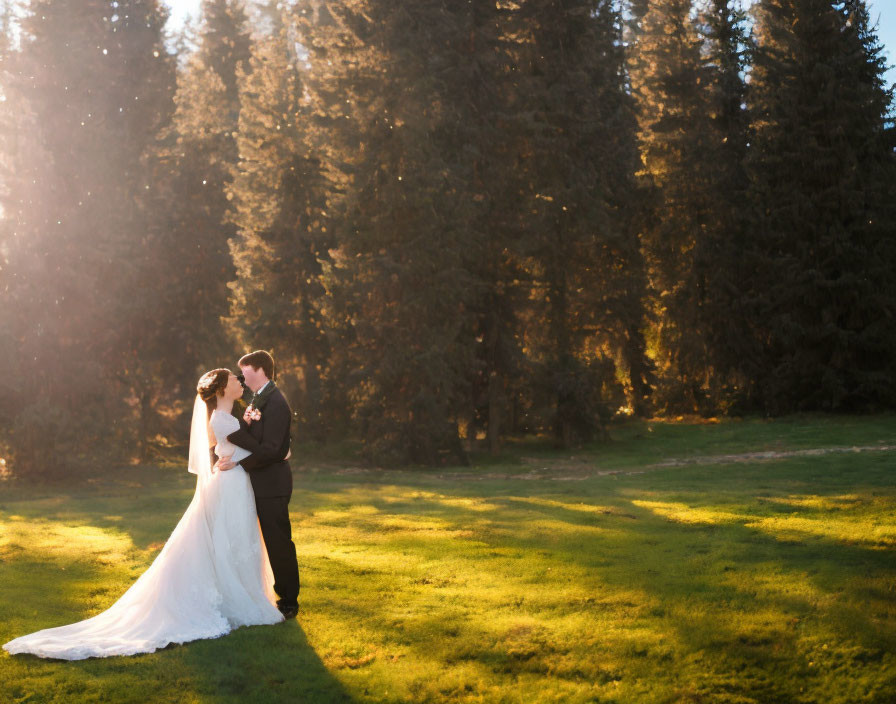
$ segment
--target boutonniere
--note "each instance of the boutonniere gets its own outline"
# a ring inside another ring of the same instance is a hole
[[[271,381],[266,388],[259,394],[254,394],[250,400],[249,406],[247,409],[247,413],[251,410],[257,413],[257,417],[253,417],[253,420],[260,420],[261,418],[260,412],[266,405],[276,389],[276,385]],[[244,413],[244,418],[249,422],[245,414]]]
[[[244,421],[248,424],[254,421],[260,421],[262,416],[261,414],[261,410],[257,408],[252,405],[249,405],[243,415]]]

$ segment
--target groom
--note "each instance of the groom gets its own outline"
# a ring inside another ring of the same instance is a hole
[[[236,446],[252,450],[252,454],[239,463],[249,475],[255,496],[257,515],[274,575],[274,589],[279,597],[277,606],[286,619],[294,618],[298,611],[299,577],[295,547],[292,540],[288,506],[292,491],[292,475],[290,466],[286,459],[289,453],[292,412],[284,396],[274,383],[274,360],[268,352],[259,349],[244,356],[238,362],[246,386],[254,393],[238,429],[226,438]],[[228,457],[218,459],[215,468],[224,472],[235,466]]]

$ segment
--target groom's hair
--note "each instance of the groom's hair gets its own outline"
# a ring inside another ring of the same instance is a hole
[[[257,371],[260,367],[264,372],[268,379],[274,380],[274,362],[273,358],[269,352],[262,350],[257,350],[243,356],[238,363],[239,366],[250,366]]]

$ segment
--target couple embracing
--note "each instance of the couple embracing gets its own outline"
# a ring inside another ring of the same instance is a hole
[[[243,625],[273,624],[296,616],[298,610],[299,576],[288,511],[293,482],[289,464],[291,411],[285,398],[274,383],[274,361],[267,351],[254,351],[239,360],[240,375],[219,368],[204,374],[198,382],[191,426],[188,470],[197,475],[197,487],[190,505],[153,563],[113,606],[97,615],[74,624],[43,630],[11,640],[2,647],[12,654],[25,653],[68,660],[152,652],[173,643],[219,637]],[[243,382],[254,395],[241,419],[233,414],[234,402],[243,395]]]

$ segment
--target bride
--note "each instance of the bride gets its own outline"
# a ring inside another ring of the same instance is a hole
[[[42,630],[7,642],[3,648],[12,654],[29,653],[42,657],[71,660],[152,652],[173,643],[219,637],[240,626],[282,622],[283,616],[276,606],[272,571],[259,529],[252,487],[248,476],[239,465],[226,472],[214,472],[210,455],[211,445],[218,457],[232,455],[231,461],[237,463],[252,453],[227,442],[226,437],[240,426],[238,420],[230,414],[235,400],[243,394],[239,380],[228,369],[217,369],[204,374],[198,383],[191,428],[188,470],[198,475],[194,498],[159,554],[135,583],[106,611],[74,624]]]

